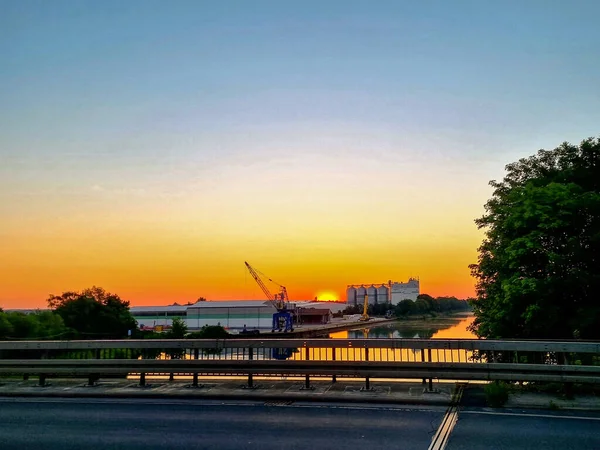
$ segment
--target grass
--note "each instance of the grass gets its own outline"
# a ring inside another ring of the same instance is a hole
[[[495,381],[485,386],[484,391],[487,405],[493,408],[497,408],[501,407],[508,401],[509,395],[510,387],[507,383]]]

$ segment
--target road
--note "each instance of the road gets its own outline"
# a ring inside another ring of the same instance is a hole
[[[0,400],[0,446],[1,450],[56,449],[125,449],[129,450],[144,449],[203,449],[236,450],[307,449],[364,450],[368,448],[392,448],[427,449],[432,436],[444,414],[444,410],[398,410],[344,406],[319,407],[315,405],[299,405],[295,407],[267,406],[261,403],[237,403],[225,404],[203,401],[152,401],[132,400],[108,401],[88,400],[66,401],[62,399],[50,400]]]
[[[580,412],[562,412],[530,411],[526,412],[512,411],[472,410],[468,409],[460,412],[458,422],[452,432],[446,450],[511,450],[515,449],[524,450],[554,449],[559,450],[600,449],[600,415]]]
[[[236,449],[284,450],[299,449],[361,449],[370,448],[427,450],[445,412],[441,407],[408,407],[376,405],[322,405],[302,403],[267,405],[255,402],[232,402],[167,400],[65,399],[0,399],[0,446],[1,450],[54,449],[145,449]],[[460,411],[458,421],[450,436],[446,450],[479,449],[585,449],[600,448],[600,415],[588,413],[495,411],[487,409],[468,408]]]

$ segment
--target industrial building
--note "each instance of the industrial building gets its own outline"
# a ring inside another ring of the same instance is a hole
[[[358,305],[362,304],[365,295],[368,295],[369,304],[389,303],[395,305],[406,299],[416,301],[420,291],[419,279],[411,277],[406,283],[402,282],[392,282],[391,280],[386,283],[380,283],[356,285],[351,285],[347,286],[347,299],[346,303],[350,305]]]
[[[190,330],[199,329],[206,325],[219,325],[231,331],[242,330],[245,325],[247,329],[271,330],[273,314],[277,312],[276,308],[270,301],[256,300],[234,300],[232,301],[204,301],[186,305],[152,306],[134,306],[129,309],[140,327],[158,328],[169,327],[172,323],[173,318],[178,317],[184,320]],[[298,319],[299,324],[320,324],[329,323],[333,313],[343,310],[347,305],[342,303],[301,301],[290,303],[290,309]]]

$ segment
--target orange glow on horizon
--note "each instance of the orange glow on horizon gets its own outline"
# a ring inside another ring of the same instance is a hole
[[[339,301],[340,298],[338,294],[332,291],[323,291],[316,295],[318,301],[329,301],[334,302]]]
[[[264,174],[232,169],[233,173],[220,173],[230,182],[206,186],[212,195],[190,194],[165,199],[150,196],[129,198],[127,193],[87,192],[80,200],[70,197],[32,198],[26,214],[7,216],[0,225],[0,308],[45,308],[47,296],[71,290],[80,290],[96,285],[116,294],[133,305],[161,305],[194,302],[200,297],[216,301],[223,300],[266,299],[242,262],[249,260],[262,272],[286,287],[291,300],[323,300],[346,300],[346,285],[407,281],[410,276],[419,276],[421,292],[434,296],[451,295],[461,298],[472,296],[474,283],[467,265],[475,262],[482,235],[473,222],[487,194],[476,192],[480,197],[465,199],[463,190],[448,184],[442,190],[434,189],[420,177],[394,178],[400,180],[394,189],[387,183],[357,187],[353,176],[335,181],[292,170],[283,184]],[[266,218],[263,210],[276,207],[280,221]],[[404,188],[419,189],[420,196],[399,196]],[[272,292],[277,292],[277,286],[268,285]],[[465,201],[457,206],[458,196]],[[431,200],[427,207],[422,198]]]

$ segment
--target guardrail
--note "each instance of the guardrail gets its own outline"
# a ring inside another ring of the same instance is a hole
[[[41,385],[51,375],[87,376],[90,384],[104,376],[140,374],[140,384],[145,384],[146,374],[191,375],[196,386],[200,375],[240,375],[248,377],[248,387],[253,387],[253,376],[305,376],[306,387],[310,387],[310,377],[357,377],[364,378],[368,389],[371,378],[408,378],[434,379],[540,381],[600,383],[600,342],[437,339],[229,339],[225,340],[117,340],[93,341],[0,341],[0,374],[39,375]]]

